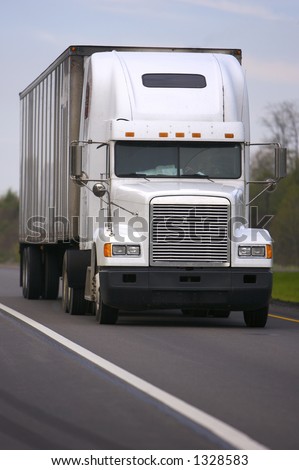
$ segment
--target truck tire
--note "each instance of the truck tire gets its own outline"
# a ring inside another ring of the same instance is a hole
[[[42,293],[42,262],[41,253],[38,246],[31,245],[24,248],[22,256],[22,282],[23,294],[24,298],[31,299],[39,299]]]
[[[87,302],[84,297],[84,289],[78,289],[69,287],[68,282],[68,278],[67,271],[64,271],[63,274],[62,300],[63,310],[67,313],[74,315],[84,315],[87,310]]]
[[[101,302],[100,301],[99,308],[97,309],[96,318],[100,325],[101,324],[112,325],[116,323],[118,318],[118,313],[117,309],[114,308],[106,305]]]
[[[67,250],[64,255],[62,274],[62,304],[64,312],[74,315],[84,315],[88,309],[88,303],[84,297],[84,283],[86,272],[86,267],[89,259],[82,252],[75,250]],[[72,277],[70,279],[70,273]]]
[[[62,305],[64,312],[69,313],[70,297],[70,289],[68,283],[68,278],[67,271],[65,263],[65,257],[63,262],[62,281]]]
[[[268,311],[269,307],[267,306],[265,307],[251,311],[244,311],[244,320],[247,327],[258,327],[260,328],[265,327],[268,317]]]
[[[43,290],[42,297],[45,299],[57,299],[59,290],[60,272],[59,266],[59,262],[58,258],[56,254],[52,252],[47,250],[44,254],[44,265]]]
[[[68,313],[72,315],[85,315],[86,312],[88,308],[87,302],[84,297],[84,289],[80,289],[70,288],[69,293],[69,311]]]
[[[99,297],[97,302],[96,303],[96,321],[100,324],[112,325],[116,323],[118,318],[118,310],[115,308],[105,305],[102,300],[101,297],[100,289],[99,288],[98,297]]]

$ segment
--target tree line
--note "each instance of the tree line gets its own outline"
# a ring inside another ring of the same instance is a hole
[[[0,263],[14,263],[18,261],[18,225],[19,203],[19,199],[16,193],[9,189],[6,194],[0,197]]]
[[[267,133],[266,140],[270,142],[279,142],[288,149],[288,176],[277,185],[274,190],[265,192],[251,203],[251,212],[254,216],[251,221],[251,226],[258,225],[264,220],[266,224],[265,228],[269,229],[274,242],[274,263],[284,266],[299,266],[299,209],[297,205],[299,198],[299,112],[296,104],[288,101],[272,105],[266,109],[266,116],[262,121]],[[18,195],[9,189],[6,194],[0,197],[0,263],[18,262],[18,222],[19,202]],[[251,179],[260,181],[269,179],[274,172],[274,165],[273,150],[263,146],[252,157]],[[261,189],[261,185],[250,184],[250,196],[252,200]]]
[[[258,206],[258,217],[256,221],[266,220],[270,221],[265,228],[268,228],[273,239],[274,253],[274,263],[283,266],[299,266],[299,209],[297,204],[299,197],[299,112],[295,103],[287,101],[267,107],[266,117],[262,120],[267,132],[266,140],[270,142],[279,142],[282,146],[287,148],[287,162],[288,174],[286,178],[280,181],[274,189],[265,192],[251,204]],[[274,166],[273,149],[263,147],[253,156],[251,180],[267,180],[274,172]],[[255,196],[261,188],[257,185],[251,184],[251,198]]]

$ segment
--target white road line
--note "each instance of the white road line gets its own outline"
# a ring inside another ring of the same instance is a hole
[[[248,450],[267,449],[265,447],[245,434],[216,418],[172,395],[166,392],[125,370],[84,348],[41,324],[29,318],[15,310],[0,303],[0,309],[29,325],[62,345],[96,365],[153,398],[178,413],[208,430],[236,449],[244,449]]]

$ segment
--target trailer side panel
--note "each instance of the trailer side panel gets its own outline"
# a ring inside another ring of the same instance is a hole
[[[69,143],[78,138],[79,130],[83,75],[83,56],[68,56],[25,93],[21,94],[21,145],[20,218],[20,242],[41,243],[53,243],[77,237],[77,227],[76,219],[79,214],[79,205],[78,188],[69,179]]]

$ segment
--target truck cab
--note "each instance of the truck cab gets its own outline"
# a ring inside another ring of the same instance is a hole
[[[268,230],[249,228],[249,110],[245,79],[238,58],[230,54],[208,53],[203,54],[163,52],[113,52],[94,54],[86,60],[85,85],[81,118],[81,142],[74,143],[82,147],[82,173],[78,179],[86,184],[81,190],[81,212],[82,230],[86,230],[85,218],[90,217],[90,230],[80,249],[92,251],[94,266],[89,268],[89,286],[92,278],[96,278],[96,291],[85,293],[86,299],[97,302],[97,319],[103,323],[115,322],[119,310],[135,310],[180,308],[184,314],[219,316],[228,316],[231,310],[243,310],[246,324],[253,326],[263,326],[266,321],[272,285],[272,241]]]

